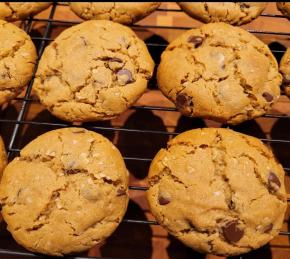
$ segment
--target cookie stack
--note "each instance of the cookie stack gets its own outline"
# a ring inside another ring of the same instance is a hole
[[[283,168],[276,160],[271,150],[258,139],[226,129],[218,128],[204,128],[185,132],[170,141],[165,149],[161,149],[154,158],[149,169],[147,198],[151,211],[161,225],[186,245],[200,252],[229,256],[241,254],[263,246],[279,233],[287,206]],[[51,131],[38,137],[22,149],[19,156],[6,166],[6,154],[0,138],[0,176],[5,166],[0,185],[0,201],[3,217],[15,240],[30,251],[55,256],[84,251],[106,240],[120,224],[127,209],[129,175],[120,152],[108,139],[94,132],[81,128],[70,127]],[[170,43],[162,54],[157,74],[158,86],[162,93],[173,102],[180,113],[189,117],[197,117],[234,125],[261,116],[267,112],[279,98],[282,78],[286,94],[290,94],[290,54],[288,49],[280,64],[280,72],[275,58],[266,44],[242,28],[233,26],[247,23],[258,17],[266,7],[265,3],[181,3],[180,7],[191,16],[208,24],[196,29],[189,30]],[[71,10],[86,21],[65,30],[45,49],[39,63],[33,84],[33,89],[41,102],[54,116],[69,122],[86,122],[112,119],[126,111],[145,91],[154,71],[154,63],[144,42],[127,26],[141,20],[159,7],[160,2],[136,3],[115,3],[70,3]],[[16,26],[5,21],[0,21],[1,57],[0,104],[15,98],[31,80],[37,56],[35,48],[29,36]],[[5,3],[0,12],[0,17],[8,21],[23,19],[48,7],[50,3],[30,3],[22,4]],[[282,3],[281,10],[287,8]]]

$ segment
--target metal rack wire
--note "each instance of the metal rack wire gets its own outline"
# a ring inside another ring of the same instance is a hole
[[[0,118],[0,123],[4,123],[13,125],[12,133],[7,148],[9,160],[10,159],[21,150],[15,145],[16,139],[20,134],[20,129],[21,125],[51,126],[58,128],[71,126],[73,124],[65,123],[66,122],[60,123],[39,121],[25,120],[30,104],[38,101],[32,98],[31,94],[33,82],[33,78],[28,86],[23,98],[16,98],[17,101],[21,102],[21,107],[16,119],[6,119]],[[37,69],[38,62],[47,44],[53,40],[50,36],[52,29],[52,25],[58,24],[68,26],[74,25],[80,23],[80,21],[76,21],[58,20],[54,19],[57,6],[62,6],[67,4],[54,2],[49,15],[48,19],[39,19],[31,17],[24,22],[24,30],[29,34],[31,30],[33,22],[42,22],[47,23],[42,37],[30,37],[35,41],[39,41],[38,54],[38,59],[34,71],[34,75]],[[86,126],[87,129],[114,132],[139,133],[155,134],[172,136],[180,133],[154,130],[136,129],[120,127],[88,126]],[[39,255],[28,252],[17,251],[4,249],[0,249],[0,255],[29,257],[40,257]],[[156,106],[140,106],[136,105],[131,107],[131,109],[138,110],[162,111],[171,112],[175,112],[176,108]],[[176,27],[151,25],[133,25],[130,27],[137,28],[150,29],[154,28],[163,29],[171,29],[186,30],[193,27],[180,26]],[[282,32],[258,30],[248,30],[249,32],[257,34],[288,36],[290,37],[290,32]],[[159,225],[156,221],[133,219],[125,219],[122,221],[131,224],[140,224]],[[261,138],[262,141],[270,143],[282,143],[290,146],[290,140],[282,139],[275,139]],[[153,159],[149,158],[132,157],[128,156],[123,158],[127,161],[149,162]],[[269,118],[290,119],[290,115],[280,114],[265,114],[263,118]],[[160,43],[151,43],[149,42],[145,44],[152,49],[156,47],[165,49],[168,44]],[[130,190],[145,191],[149,188],[145,186],[129,186]],[[181,9],[168,9],[160,8],[156,11],[163,12],[181,12]],[[280,18],[285,18],[285,16],[273,14],[261,14],[265,17]],[[272,50],[274,55],[283,54],[284,50]],[[280,235],[290,236],[290,231],[281,231]],[[77,256],[75,257],[66,257],[69,258],[93,258],[91,257]],[[284,167],[286,172],[290,172],[290,168]],[[288,198],[288,202],[290,202],[290,198]]]

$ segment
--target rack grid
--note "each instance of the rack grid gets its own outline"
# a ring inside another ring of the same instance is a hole
[[[48,18],[44,19],[30,17],[23,22],[22,26],[25,31],[30,34],[34,22],[39,22],[46,23],[45,29],[42,37],[35,36],[31,36],[31,39],[35,42],[39,42],[37,50],[38,56],[32,79],[27,88],[23,97],[14,98],[17,101],[22,103],[16,119],[8,119],[0,118],[0,122],[8,125],[12,125],[12,131],[10,139],[7,146],[8,158],[10,160],[20,152],[20,147],[15,147],[17,138],[20,134],[20,129],[21,125],[48,126],[59,128],[72,126],[74,124],[63,122],[56,122],[34,121],[25,119],[30,105],[39,101],[32,97],[32,88],[34,76],[38,66],[39,60],[47,44],[54,40],[51,36],[52,26],[56,24],[69,27],[76,24],[80,23],[81,21],[54,19],[55,13],[58,6],[66,6],[67,3],[54,2],[51,8]],[[172,136],[177,135],[181,132],[173,132],[154,130],[117,127],[96,126],[86,125],[85,128],[96,131],[120,132],[133,133],[141,133],[163,135]],[[154,106],[146,105],[134,105],[129,109],[136,110],[163,111],[168,112],[176,112],[177,110],[171,107]],[[26,251],[20,251],[4,249],[0,249],[0,257],[5,255],[8,256],[35,257],[40,257],[42,256]],[[169,29],[186,30],[194,27],[178,26],[138,25],[132,25],[131,28],[136,29]],[[249,32],[256,34],[271,35],[286,36],[290,37],[290,32],[257,30],[248,29]],[[129,219],[124,218],[123,221],[129,224],[139,224],[158,225],[157,221],[151,220]],[[260,138],[263,142],[270,143],[286,144],[290,146],[290,139],[282,139]],[[152,158],[124,156],[124,161],[149,162],[153,159]],[[146,44],[149,50],[155,48],[165,49],[168,44],[162,43],[147,42]],[[263,116],[263,118],[290,119],[290,115],[284,114],[267,114]],[[128,189],[139,191],[145,191],[149,188],[145,186],[138,186],[130,185]],[[158,8],[157,12],[183,12],[179,9],[174,9]],[[282,15],[266,13],[261,15],[262,17],[281,18],[286,18]],[[65,257],[68,258],[77,258],[81,259],[94,258],[105,258],[103,257],[75,256]],[[285,50],[274,49],[272,51],[275,56],[284,54]],[[290,236],[290,231],[280,231],[280,235]],[[290,167],[283,167],[288,175],[290,172]],[[290,203],[290,197],[286,200]],[[148,85],[152,84],[152,80]],[[73,126],[77,127],[80,125],[75,125]],[[243,258],[241,255],[239,258]]]

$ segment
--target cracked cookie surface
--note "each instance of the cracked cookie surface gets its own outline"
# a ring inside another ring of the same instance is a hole
[[[225,2],[221,3],[209,2],[201,2],[197,3],[189,2],[180,2],[178,3],[182,10],[186,12],[190,16],[198,20],[206,23],[215,22],[223,22],[228,23],[234,25],[241,25],[250,22],[259,16],[266,7],[267,3],[263,2]]]
[[[166,149],[161,149],[154,158],[150,167],[148,176],[149,186],[147,197],[151,211],[159,223],[182,242],[197,251],[219,255],[236,255],[261,247],[277,235],[282,225],[287,204],[284,182],[284,172],[282,167],[275,159],[271,151],[258,139],[226,129],[205,128],[188,131],[179,135],[169,142]]]
[[[66,30],[59,35],[45,50],[40,61],[33,87],[37,94],[40,100],[52,114],[64,120],[71,121],[90,121],[112,119],[126,110],[141,96],[146,89],[148,80],[151,78],[154,67],[154,63],[148,51],[144,42],[138,38],[134,32],[129,28],[120,24],[109,21],[98,21],[87,21]]]
[[[24,31],[13,24],[0,20],[0,39],[1,37],[0,47],[0,105],[16,97],[21,92],[31,79],[37,56],[35,47],[31,39]]]
[[[284,54],[280,62],[279,67],[281,73],[283,77],[283,87],[286,95],[290,98],[290,48],[288,48]]]
[[[277,2],[276,5],[277,5],[277,9],[284,15],[288,18],[290,19],[290,3],[288,2]]]
[[[160,6],[160,2],[106,2],[71,2],[70,5],[71,10],[75,13],[80,17],[86,20],[90,20],[94,19],[101,20],[109,20],[123,24],[132,24],[142,19],[150,14],[154,11]]]
[[[19,3],[11,2],[3,2],[1,3],[0,4],[0,19],[2,19],[8,21],[13,21],[22,20],[30,16],[32,16],[48,8],[52,3],[46,2],[17,2]]]
[[[56,256],[86,250],[103,241],[115,230],[121,221],[127,208],[128,200],[128,173],[121,154],[111,142],[97,133],[80,128],[66,128],[48,132],[38,137],[21,150],[19,157],[10,162],[4,171],[0,187],[0,200],[2,207],[2,215],[8,226],[9,230],[17,242],[32,251]]]
[[[282,77],[278,71],[277,61],[267,46],[253,35],[241,28],[222,23],[211,23],[186,32],[169,44],[162,54],[157,76],[159,88],[169,99],[175,103],[178,110],[186,116],[206,118],[230,124],[236,124],[265,114],[279,97]]]

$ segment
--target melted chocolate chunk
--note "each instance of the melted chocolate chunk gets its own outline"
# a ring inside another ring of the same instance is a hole
[[[169,194],[165,192],[160,192],[158,196],[158,201],[160,205],[166,205],[171,202],[171,198]]]
[[[161,196],[161,197],[158,198],[159,204],[161,205],[165,205],[169,203],[170,203],[170,199],[166,198]]]
[[[188,38],[188,43],[193,43],[196,48],[200,46],[202,44],[203,40],[203,38],[199,36],[195,36],[193,35]]]
[[[265,92],[261,95],[266,99],[267,102],[271,102],[273,100],[273,96],[267,92]]]
[[[273,228],[273,224],[271,223],[264,228],[264,233],[269,233]]]
[[[229,222],[224,226],[222,228],[223,235],[226,240],[231,243],[235,243],[239,241],[243,236],[244,235],[244,231],[238,228],[238,221],[234,220]]]
[[[126,69],[122,69],[118,71],[117,74],[118,77],[121,77],[125,75],[126,76],[124,80],[125,80],[124,83],[126,84],[134,82],[132,75],[130,71]]]
[[[204,149],[208,147],[208,145],[207,144],[203,144],[199,146],[201,147],[200,148]]]
[[[275,173],[271,172],[270,173],[268,177],[268,187],[271,192],[276,192],[281,187],[281,183],[279,179]]]
[[[187,95],[182,93],[180,94],[178,94],[176,98],[176,105],[177,109],[181,110],[185,110],[187,107],[188,106],[194,105],[193,104],[191,98]]]

